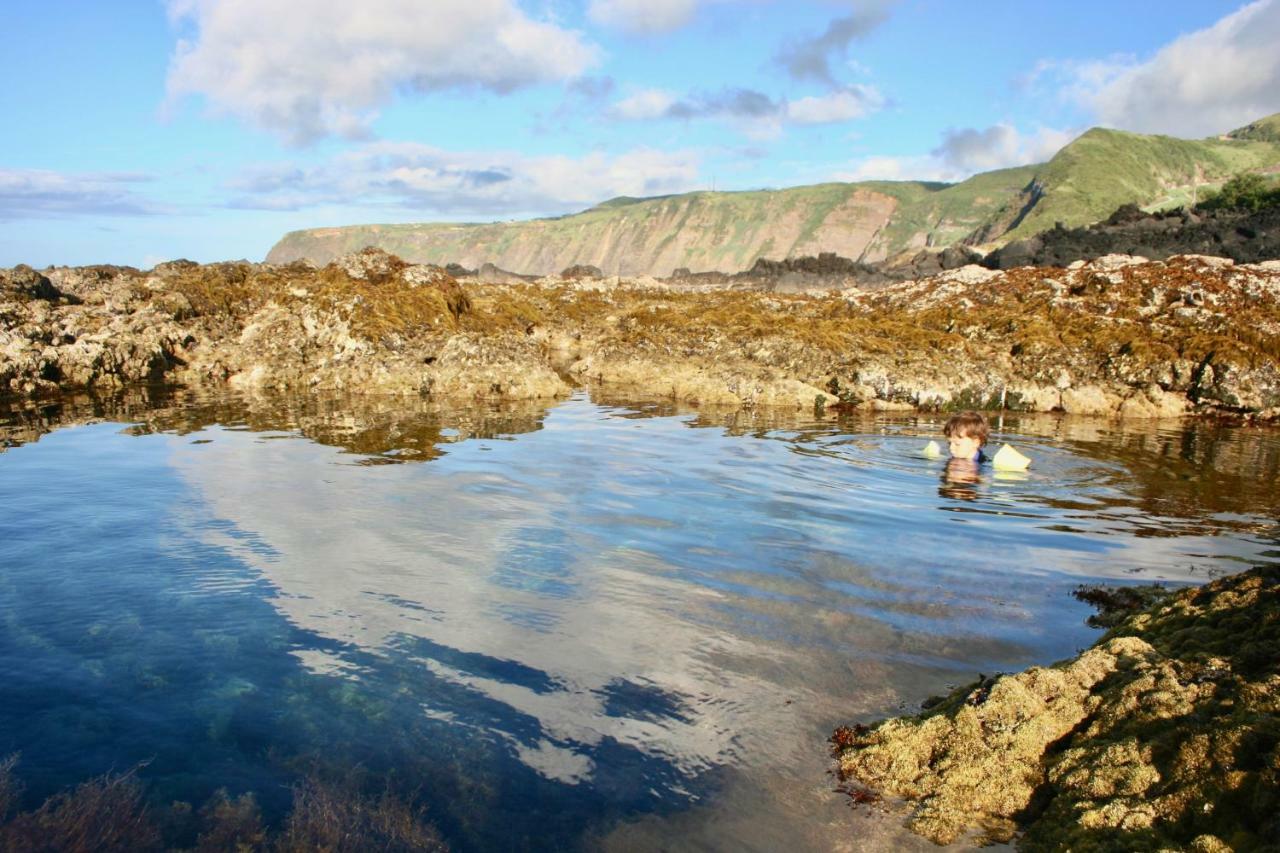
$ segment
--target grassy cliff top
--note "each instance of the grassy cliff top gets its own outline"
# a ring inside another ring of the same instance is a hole
[[[279,263],[305,257],[319,264],[371,244],[416,262],[442,263],[473,258],[519,272],[547,273],[578,263],[606,266],[605,257],[630,274],[665,274],[672,266],[729,271],[749,268],[759,256],[776,259],[833,250],[853,259],[874,260],[965,242],[998,245],[1052,228],[1059,222],[1072,227],[1100,222],[1125,203],[1153,209],[1189,204],[1241,172],[1273,171],[1280,166],[1280,117],[1277,113],[1220,137],[1195,140],[1093,128],[1064,147],[1048,162],[980,173],[955,184],[920,181],[833,182],[780,189],[703,191],[643,198],[619,196],[577,213],[515,222],[378,224],[290,231],[271,251],[267,260]],[[665,247],[682,247],[675,256]]]
[[[1257,120],[1248,125],[1230,132],[1227,136],[1233,139],[1260,141],[1274,143],[1280,143],[1280,112]]]
[[[1049,162],[1035,171],[1036,192],[1042,196],[1016,228],[1004,235],[1006,239],[1023,238],[1052,227],[1059,221],[1069,226],[1086,225],[1101,220],[1123,204],[1136,203],[1142,206],[1160,206],[1165,199],[1176,200],[1188,188],[1214,188],[1236,173],[1280,165],[1280,145],[1251,138],[1190,140],[1093,128],[1060,150]]]

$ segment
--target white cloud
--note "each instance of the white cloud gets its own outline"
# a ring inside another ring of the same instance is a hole
[[[855,85],[826,95],[805,97],[788,103],[785,116],[791,121],[800,124],[815,124],[843,122],[863,117],[880,109],[886,101],[875,87],[866,85]]]
[[[848,181],[881,180],[904,180],[958,182],[980,172],[1046,161],[1075,136],[1074,132],[1043,128],[1025,136],[1010,124],[997,124],[982,130],[969,128],[946,130],[939,146],[927,155],[892,156],[880,155],[869,156],[853,164],[850,168],[832,175],[832,179]]]
[[[1013,166],[1046,161],[1076,136],[1074,132],[1041,127],[1034,134],[1022,135],[1013,125],[1000,123],[981,130],[972,128],[946,130],[940,146],[932,151],[933,156],[956,173],[965,175]]]
[[[507,216],[553,213],[589,206],[617,195],[645,196],[681,192],[698,187],[698,156],[686,151],[659,151],[642,148],[612,156],[594,152],[582,157],[554,156],[532,157],[506,152],[451,152],[414,142],[372,142],[310,168],[285,163],[262,167],[243,174],[230,188],[238,194],[233,206],[259,209],[294,210],[324,205],[361,205],[391,207],[454,220],[477,216]]]
[[[697,8],[697,0],[591,0],[588,6],[588,16],[598,24],[623,30],[631,33],[649,35],[670,32],[683,26],[691,20]]]
[[[610,112],[615,117],[626,120],[649,120],[666,116],[676,101],[675,97],[666,91],[654,89],[645,89],[617,102],[611,107]]]
[[[22,219],[79,216],[84,215],[150,215],[162,212],[160,207],[131,189],[131,185],[151,180],[146,175],[105,173],[71,174],[45,170],[0,169],[0,221]]]
[[[727,89],[714,93],[694,93],[680,98],[663,90],[647,89],[614,103],[609,110],[611,117],[626,120],[683,119],[721,119],[736,122],[747,135],[756,138],[767,138],[778,135],[785,124],[811,125],[846,122],[863,117],[882,108],[886,100],[874,86],[854,85],[820,96],[810,96],[793,101],[774,99],[759,91],[748,89]]]
[[[936,158],[927,156],[891,156],[878,155],[867,157],[853,164],[851,168],[831,175],[832,180],[856,182],[874,180],[919,180],[948,181],[956,179],[954,173]]]
[[[832,19],[823,34],[790,42],[779,51],[775,58],[794,79],[810,79],[833,85],[838,85],[830,66],[835,58],[843,58],[848,61],[847,53],[852,42],[863,39],[888,19],[896,0],[863,0],[849,15]]]
[[[1196,137],[1220,134],[1260,117],[1280,111],[1280,0],[1258,0],[1219,20],[1213,26],[1182,36],[1165,46],[1144,63],[1127,57],[1088,63],[1041,63],[1034,76],[1057,72],[1063,94],[1083,104],[1104,125],[1140,132]]]
[[[530,85],[575,78],[597,62],[598,51],[578,33],[529,18],[510,0],[361,0],[169,0],[170,16],[180,25],[194,25],[195,39],[179,41],[168,73],[169,98],[201,94],[215,111],[237,116],[299,145],[333,134],[354,138],[366,136],[378,109],[401,91],[426,92],[475,87],[503,93]]]

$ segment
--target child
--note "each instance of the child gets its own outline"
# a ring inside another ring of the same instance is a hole
[[[987,460],[981,449],[987,444],[989,432],[988,423],[982,414],[972,411],[965,411],[952,416],[945,424],[943,431],[948,440],[951,457],[955,459],[962,459],[980,463]]]

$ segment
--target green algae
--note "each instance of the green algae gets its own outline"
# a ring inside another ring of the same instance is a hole
[[[1017,839],[1024,850],[1280,850],[1280,567],[1259,567],[1191,590],[1150,592],[1150,602],[1124,616],[1097,644],[1074,660],[990,679],[959,689],[918,716],[888,720],[872,728],[841,729],[833,740],[843,777],[911,802],[908,826],[938,843],[949,843],[976,826],[994,840]]]

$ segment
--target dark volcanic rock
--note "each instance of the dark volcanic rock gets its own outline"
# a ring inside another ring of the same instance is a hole
[[[948,247],[939,252],[921,251],[904,264],[897,264],[892,266],[876,265],[876,269],[888,280],[916,280],[972,264],[981,264],[984,257],[980,252],[969,247],[957,245]]]
[[[759,257],[751,269],[731,277],[739,283],[760,282],[766,290],[799,290],[812,288],[845,286],[855,284],[865,286],[887,280],[877,268],[833,253],[821,253],[816,256],[806,256],[775,261]]]
[[[672,283],[690,286],[717,287],[745,290],[786,291],[856,287],[871,289],[915,277],[916,269],[910,264],[890,268],[883,264],[870,264],[854,260],[832,253],[821,253],[816,256],[807,256],[777,260],[759,258],[749,270],[731,274],[716,272],[692,272],[687,268],[677,268],[667,280]],[[924,276],[944,269],[936,262],[924,259],[923,264],[931,268]],[[923,252],[920,257],[931,256],[931,253]]]
[[[982,263],[991,269],[1010,269],[1022,266],[1066,266],[1078,260],[1089,260],[1110,254],[1127,254],[1158,260],[1181,254],[1198,254],[1230,258],[1238,263],[1253,263],[1280,258],[1280,206],[1251,213],[1186,209],[1147,215],[1132,204],[1120,208],[1106,221],[1087,227],[1069,229],[1057,227],[1028,239],[1015,242],[991,253]]]
[[[531,275],[524,275],[503,269],[491,263],[485,262],[471,277],[479,283],[496,284],[516,284],[536,281],[538,277]]]
[[[562,279],[603,278],[603,273],[600,268],[592,265],[573,265],[563,270],[560,275]]]

